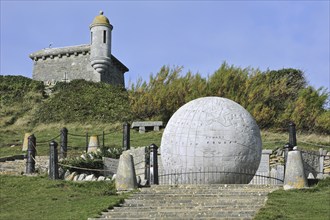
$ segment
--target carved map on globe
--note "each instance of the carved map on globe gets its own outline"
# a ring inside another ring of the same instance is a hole
[[[187,183],[200,181],[206,183],[248,183],[253,177],[258,168],[260,162],[262,147],[260,131],[253,117],[241,106],[235,102],[225,98],[215,97],[205,97],[191,101],[180,108],[175,112],[169,121],[164,131],[161,143],[161,157],[164,170],[166,174],[176,173],[176,178],[179,178],[181,183]],[[238,173],[248,173],[243,179]],[[191,175],[192,172],[197,175]]]

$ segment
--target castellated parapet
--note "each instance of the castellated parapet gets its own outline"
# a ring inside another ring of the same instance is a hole
[[[42,81],[47,84],[52,84],[61,81],[68,82],[75,79],[83,79],[96,82],[103,82],[111,84],[124,86],[124,73],[128,71],[128,68],[115,57],[111,53],[111,34],[113,27],[101,10],[100,15],[96,16],[90,26],[91,36],[91,44],[73,46],[58,48],[48,48],[32,53],[29,57],[34,61],[33,76],[34,80]]]

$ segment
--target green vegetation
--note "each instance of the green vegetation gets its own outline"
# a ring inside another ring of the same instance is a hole
[[[22,154],[22,148],[24,135],[27,131],[35,134],[37,141],[37,155],[41,156],[49,154],[49,142],[46,141],[56,137],[58,138],[53,139],[59,143],[61,137],[57,137],[60,133],[60,131],[64,126],[69,130],[68,143],[69,148],[68,153],[69,157],[81,155],[86,150],[86,139],[84,136],[87,131],[89,135],[100,135],[104,130],[105,134],[105,147],[114,147],[121,148],[123,139],[122,132],[122,124],[81,124],[74,123],[72,124],[41,124],[29,129],[13,125],[7,128],[0,128],[0,157]],[[160,147],[162,131],[156,132],[148,132],[144,134],[139,134],[139,132],[132,129],[131,132],[131,147],[148,146],[153,143]],[[102,144],[102,136],[99,136],[100,143]],[[81,136],[73,136],[69,134],[78,135],[83,135]]]
[[[69,134],[76,134],[83,135],[87,132],[91,135],[98,134],[102,134],[103,130],[105,133],[105,147],[111,147],[122,148],[122,125],[118,123],[113,125],[103,124],[87,125],[73,123],[75,124],[43,124],[35,126],[32,130],[27,130],[23,127],[17,127],[13,126],[9,128],[0,128],[0,157],[22,154],[22,148],[24,133],[29,132],[34,133],[37,140],[37,155],[41,156],[49,154],[49,142],[43,142],[59,135],[62,127],[64,126],[68,128]],[[135,130],[131,130],[131,147],[148,146],[153,143],[160,147],[160,145],[163,130],[158,132],[152,131],[141,134]],[[298,146],[307,150],[319,150],[318,144],[325,145],[329,145],[329,135],[324,135],[297,133]],[[288,141],[288,133],[283,133],[264,130],[261,133],[263,145],[263,149],[274,149],[283,147]],[[85,151],[86,143],[85,137],[78,137],[70,135],[68,137],[68,156],[72,157],[80,155]],[[60,138],[58,136],[54,141],[60,142]],[[310,145],[303,143],[306,142],[314,144],[316,145]],[[100,135],[99,140],[102,144],[102,138]]]
[[[189,72],[184,75],[181,67],[168,68],[164,66],[155,76],[151,75],[149,81],[140,80],[128,90],[101,83],[97,83],[75,80],[68,84],[58,83],[49,97],[44,93],[44,84],[24,77],[10,76],[0,76],[0,157],[21,154],[24,132],[34,133],[37,138],[37,155],[49,155],[49,141],[53,139],[59,142],[60,128],[65,127],[69,129],[68,153],[70,164],[78,165],[86,162],[74,158],[85,151],[86,143],[85,134],[93,135],[105,133],[105,146],[120,149],[122,144],[122,121],[162,119],[166,123],[178,108],[193,99],[206,96],[220,96],[234,100],[247,109],[254,117],[262,130],[263,149],[272,149],[282,147],[288,140],[288,134],[283,132],[287,129],[288,121],[292,120],[297,124],[298,134],[298,147],[308,150],[319,148],[303,143],[307,142],[315,144],[329,145],[330,123],[330,110],[325,107],[330,95],[323,88],[318,89],[308,86],[302,71],[293,69],[286,69],[262,72],[251,68],[238,68],[224,63],[214,74],[204,78],[199,74]],[[60,181],[51,181],[43,177],[6,176],[0,175],[0,219],[42,219],[45,215],[49,219],[84,219],[95,216],[102,210],[119,203],[124,197],[114,195],[113,184],[94,182],[79,183]],[[329,179],[319,183],[317,187],[305,190],[277,191],[271,194],[266,206],[258,215],[256,219],[325,219],[329,214]],[[162,131],[142,134],[131,130],[131,147],[147,146],[153,143],[160,146]],[[100,164],[88,161],[88,165],[97,168]]]
[[[0,76],[0,127],[5,127],[15,123],[18,125],[30,125],[32,118],[32,116],[36,108],[42,101],[45,97],[44,92],[44,87],[43,83],[38,81],[34,81],[28,78],[20,76]]]
[[[294,219],[292,220],[301,219],[307,219],[328,220],[330,215],[330,178],[320,181],[317,186],[309,189],[291,190],[287,191],[281,190],[274,191],[273,193],[269,194],[266,206],[261,209],[256,216],[254,220],[269,220]]]
[[[65,220],[86,219],[89,217],[96,217],[103,211],[117,205],[122,202],[127,195],[117,195],[113,182],[84,182],[78,183],[74,182],[49,180],[44,177],[37,177],[15,176],[0,175],[0,219],[21,219],[27,220],[42,219],[55,220],[60,219]]]
[[[132,84],[128,90],[103,83],[88,82],[83,80],[74,80],[69,83],[58,83],[52,89],[53,93],[49,96],[44,95],[44,84],[19,76],[0,76],[0,127],[20,126],[31,128],[44,123],[72,123],[85,124],[112,123],[128,121],[161,119],[166,123],[175,111],[184,104],[196,98],[208,96],[218,96],[231,99],[239,103],[251,113],[261,129],[271,129],[277,131],[285,131],[289,121],[295,121],[298,131],[330,134],[330,109],[326,107],[329,102],[329,92],[323,88],[315,89],[307,84],[304,74],[301,70],[293,69],[269,70],[262,72],[257,69],[236,67],[223,63],[218,70],[205,79],[199,74],[188,72],[184,75],[182,67],[173,67],[163,66],[157,74],[151,75],[148,81],[138,80],[136,84]]]
[[[317,89],[307,85],[306,80],[302,71],[294,69],[284,69],[276,71],[275,70],[263,72],[257,69],[246,68],[244,69],[223,63],[220,68],[207,78],[203,78],[198,74],[194,75],[190,72],[183,74],[182,67],[174,67],[173,69],[164,66],[155,76],[151,75],[149,81],[140,80],[135,84],[132,85],[129,91],[133,118],[148,119],[159,119],[167,121],[176,110],[184,104],[189,101],[199,97],[210,96],[218,96],[228,98],[235,101],[240,104],[250,112],[256,120],[260,128],[281,131],[287,130],[288,121],[295,121],[298,130],[308,132],[314,132],[330,134],[330,110],[325,108],[330,94],[323,88]]]
[[[124,122],[130,120],[130,111],[127,92],[122,87],[115,87],[105,83],[95,83],[82,80],[75,80],[67,84],[58,82],[54,88],[54,94],[42,104],[35,114],[34,118],[37,123],[60,122],[68,123],[69,122],[92,122],[94,121],[99,122],[104,121],[111,123],[120,121]]]

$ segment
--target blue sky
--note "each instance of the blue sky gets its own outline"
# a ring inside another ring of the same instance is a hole
[[[51,43],[55,47],[69,46],[90,43],[89,25],[101,9],[114,27],[112,34],[112,53],[131,70],[126,74],[126,85],[140,77],[147,80],[151,73],[157,73],[163,65],[178,66],[184,66],[184,73],[190,70],[194,73],[198,72],[204,76],[211,75],[225,60],[228,64],[244,68],[247,67],[258,68],[263,71],[268,69],[275,70],[283,68],[295,68],[303,70],[310,84],[316,88],[323,87],[330,88],[329,21],[330,1],[12,1],[1,0],[1,75],[21,75],[32,77],[32,62],[28,56],[32,52],[45,48]]]

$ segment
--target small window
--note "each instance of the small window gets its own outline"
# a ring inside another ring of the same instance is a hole
[[[103,33],[103,43],[106,43],[106,30],[104,30]]]
[[[93,32],[91,32],[91,45],[93,41]]]

